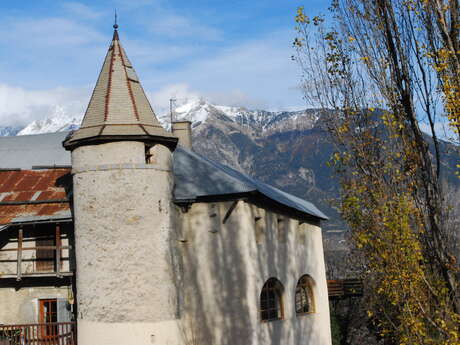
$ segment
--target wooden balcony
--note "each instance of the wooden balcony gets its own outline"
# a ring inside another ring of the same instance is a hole
[[[69,280],[73,275],[71,260],[72,247],[69,235],[69,225],[66,226],[65,231],[61,231],[61,225],[57,224],[49,224],[49,225],[21,227],[4,231],[0,240],[0,280],[4,281],[8,280],[13,281],[20,282],[25,279],[38,279],[51,278],[55,280]]]
[[[363,292],[363,285],[362,280],[358,279],[346,279],[342,280],[327,280],[328,292],[329,298],[333,299],[337,299],[351,297],[355,297],[362,296]]]
[[[76,322],[63,322],[61,323],[22,324],[12,325],[0,325],[0,345],[77,345],[76,334]]]

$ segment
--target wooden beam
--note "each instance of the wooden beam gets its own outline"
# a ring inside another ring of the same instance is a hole
[[[42,236],[34,237],[27,237],[23,239],[23,243],[30,242],[34,242],[37,240],[50,240],[55,238],[54,234],[50,236],[45,236],[47,237]],[[66,234],[64,233],[63,235],[61,232],[61,239],[66,239],[68,238]],[[14,239],[14,238],[10,240],[9,243],[17,243],[17,239]]]
[[[37,250],[56,250],[56,247],[58,246],[42,246],[40,247],[22,247],[22,251]],[[0,249],[0,252],[14,251],[18,251],[18,248],[8,248],[4,249]],[[71,249],[71,246],[60,246],[61,250],[67,249]]]
[[[75,274],[72,272],[60,272],[60,276],[58,277],[56,273],[50,272],[45,272],[41,273],[39,272],[35,272],[33,273],[24,273],[21,275],[22,279],[20,280],[25,280],[28,278],[51,278],[49,277],[61,278],[73,276]],[[0,281],[3,279],[8,279],[15,278],[18,276],[14,274],[3,274],[1,275],[0,276]]]
[[[61,233],[60,225],[58,223],[56,226],[55,233],[56,253],[56,273],[58,277],[60,277],[61,263],[61,237],[60,233]]]
[[[235,200],[232,204],[229,209],[226,213],[223,219],[223,224],[225,224],[228,219],[233,211],[237,205],[238,204],[238,200]]]
[[[22,272],[22,248],[23,242],[22,244],[23,236],[23,231],[22,226],[18,231],[18,242],[17,261],[17,275],[16,280],[19,281],[21,280]]]
[[[0,206],[7,205],[24,205],[43,204],[63,203],[69,203],[69,200],[67,199],[51,199],[49,200],[45,200],[25,201],[14,201],[0,202]]]
[[[22,260],[23,264],[25,262],[39,262],[48,261],[52,261],[55,260],[51,258],[49,259],[44,259],[28,258],[23,258]],[[0,259],[0,263],[17,263],[17,259]],[[65,257],[61,256],[61,262],[65,261],[69,261],[70,259],[69,257]]]

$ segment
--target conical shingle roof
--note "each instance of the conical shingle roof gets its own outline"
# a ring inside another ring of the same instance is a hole
[[[161,143],[174,148],[178,139],[164,129],[158,121],[141,85],[134,69],[120,43],[118,33],[115,28],[112,42],[109,49],[80,128],[64,141],[63,145],[67,149],[71,150],[79,146],[95,144],[114,141],[129,140],[143,141],[155,143]]]

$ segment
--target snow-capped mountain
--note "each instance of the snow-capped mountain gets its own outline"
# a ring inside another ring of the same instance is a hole
[[[56,106],[53,112],[50,116],[46,118],[41,120],[37,120],[30,123],[17,133],[17,135],[25,135],[47,133],[65,131],[72,130],[78,128],[80,124],[82,119],[82,115],[74,115],[70,114],[62,107]]]
[[[177,107],[174,112],[174,120],[187,120],[192,122],[192,127],[195,128],[204,123],[209,121],[213,122],[216,120],[232,122],[241,127],[249,130],[258,135],[269,134],[275,131],[290,129],[312,129],[318,119],[318,111],[311,109],[296,111],[282,111],[274,112],[262,110],[252,110],[242,107],[215,105],[208,102],[202,99],[195,99]],[[163,114],[159,116],[160,120],[164,125],[170,123],[170,114]]]
[[[314,202],[329,215],[334,214],[330,207],[325,201],[334,194],[335,188],[330,189],[334,184],[329,177],[330,173],[324,163],[330,156],[331,148],[324,135],[318,127],[318,110],[274,112],[261,110],[251,110],[241,107],[214,105],[202,99],[193,99],[178,105],[173,113],[174,120],[188,120],[192,122],[193,133],[193,147],[196,152],[237,169],[301,197],[305,197]],[[76,115],[61,107],[56,107],[52,115],[45,119],[34,121],[19,131],[18,135],[35,134],[76,129],[81,122],[83,114]],[[158,119],[167,128],[170,123],[170,114],[166,111],[157,114]]]
[[[317,111],[310,109],[299,111],[282,111],[274,112],[262,110],[252,110],[242,107],[215,105],[202,99],[193,99],[185,102],[177,107],[174,112],[174,120],[186,120],[191,121],[194,129],[205,123],[218,121],[232,123],[236,126],[247,131],[256,136],[267,135],[276,132],[283,131],[289,129],[309,129],[313,128],[318,118]],[[0,135],[25,135],[64,131],[75,129],[80,125],[83,114],[70,114],[64,107],[56,106],[52,114],[45,119],[33,121],[22,129],[8,127],[0,128]],[[169,112],[163,112],[157,115],[159,120],[164,126],[169,128],[170,120],[170,116]]]
[[[332,168],[327,164],[336,147],[332,144],[317,110],[313,109],[298,111],[277,111],[251,110],[241,107],[215,105],[204,100],[195,98],[179,104],[173,114],[174,120],[188,120],[192,122],[193,134],[193,150],[211,159],[230,166],[293,194],[311,201],[332,219],[325,224],[325,229],[343,229],[344,225],[336,209],[328,202],[338,196],[339,184],[333,173]],[[24,128],[8,127],[0,127],[0,135],[25,135],[76,129],[81,122],[83,114],[71,113],[68,108],[57,107],[47,119],[32,122]],[[158,120],[167,128],[170,123],[170,114],[166,109],[157,113]],[[448,162],[454,172],[457,158],[449,157]],[[443,152],[451,151],[446,148]]]

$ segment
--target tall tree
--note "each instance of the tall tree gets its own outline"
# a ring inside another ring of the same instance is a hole
[[[452,38],[456,19],[451,19],[445,23],[447,13],[458,13],[458,1],[443,2],[442,17],[438,12],[437,1],[374,0],[335,0],[331,7],[334,23],[328,26],[322,17],[309,18],[300,7],[296,17],[298,36],[294,42],[298,53],[296,58],[302,68],[305,98],[324,109],[323,113],[338,149],[334,157],[342,184],[341,211],[352,230],[354,242],[364,256],[363,272],[373,293],[370,313],[388,344],[459,344],[459,316],[458,265],[452,253],[452,232],[448,225],[449,211],[442,183],[443,167],[437,125],[444,118],[449,120],[454,129],[458,129],[458,108],[452,105],[458,103],[458,72],[455,68],[458,50]],[[431,132],[431,139],[421,132],[421,121],[426,121]],[[439,47],[438,36],[445,35],[446,24],[449,29],[449,38]],[[447,54],[442,50],[451,44],[454,50]]]
[[[451,125],[460,139],[460,5],[458,0],[435,0],[425,1],[417,0],[409,5],[416,13],[421,20],[421,26],[424,30],[426,41],[428,42],[427,53],[433,60],[433,64],[438,76],[439,80],[444,96],[444,103],[446,114]]]

